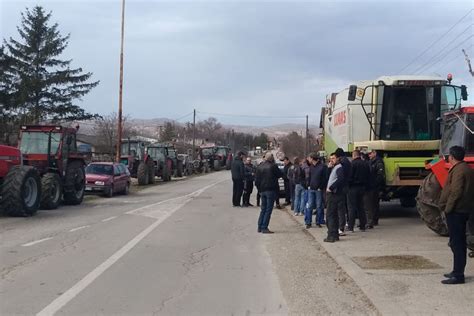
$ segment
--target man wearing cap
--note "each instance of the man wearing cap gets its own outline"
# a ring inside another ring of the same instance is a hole
[[[264,162],[257,167],[255,183],[258,190],[261,196],[261,210],[258,222],[258,232],[266,234],[274,233],[268,228],[277,192],[279,188],[278,178],[282,177],[282,173],[274,162],[274,158],[272,153],[269,152],[265,154]]]

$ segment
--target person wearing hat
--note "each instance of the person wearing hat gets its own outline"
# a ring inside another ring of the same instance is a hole
[[[279,186],[277,179],[283,177],[282,173],[274,161],[273,153],[269,152],[265,154],[264,162],[257,167],[255,183],[261,197],[261,210],[258,222],[258,233],[270,234],[273,233],[268,227],[270,222],[273,207]]]

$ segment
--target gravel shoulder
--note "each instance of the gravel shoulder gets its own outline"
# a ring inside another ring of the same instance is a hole
[[[294,315],[317,315],[340,314],[375,315],[379,314],[376,308],[358,286],[324,249],[314,237],[306,232],[299,223],[288,216],[287,212],[274,209],[270,225],[275,234],[262,236],[266,239],[266,248],[272,258],[272,262],[279,279],[281,289],[288,304],[289,314]]]

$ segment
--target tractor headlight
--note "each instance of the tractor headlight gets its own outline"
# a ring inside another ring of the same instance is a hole
[[[99,185],[102,186],[106,184],[102,181],[97,181],[96,180],[95,185]]]

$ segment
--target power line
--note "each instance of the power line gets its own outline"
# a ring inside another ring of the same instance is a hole
[[[452,62],[457,60],[458,61],[464,61],[458,57],[460,56],[455,56],[457,57],[453,58],[446,62],[441,65],[442,66],[437,67],[438,70],[442,69],[447,66],[451,64]],[[465,50],[469,51],[470,51],[470,50],[473,46],[472,44]]]
[[[459,34],[439,51],[434,55],[424,64],[416,69],[413,73],[417,73],[418,71],[422,69],[428,65],[434,60],[447,48],[454,42],[458,39],[465,33],[474,25],[472,24],[471,24]]]
[[[398,72],[400,73],[402,72],[410,66],[422,56],[427,52],[436,44],[442,39],[452,30],[472,12],[474,9],[471,9],[469,12],[462,17],[442,35],[425,49],[424,51],[417,56],[410,62],[404,67]]]
[[[202,114],[219,116],[238,117],[256,118],[260,118],[279,119],[305,119],[305,116],[276,116],[256,115],[236,114],[225,113],[221,113],[209,112],[196,111]]]
[[[439,59],[434,63],[425,69],[424,71],[426,71],[431,68],[435,65],[439,63],[439,62],[443,60],[468,40],[474,36],[474,35],[471,35],[464,40],[458,43],[458,44],[445,54]]]
[[[176,119],[173,119],[171,120],[177,122],[187,117],[192,115],[194,113],[192,112],[189,113],[180,117]]]

